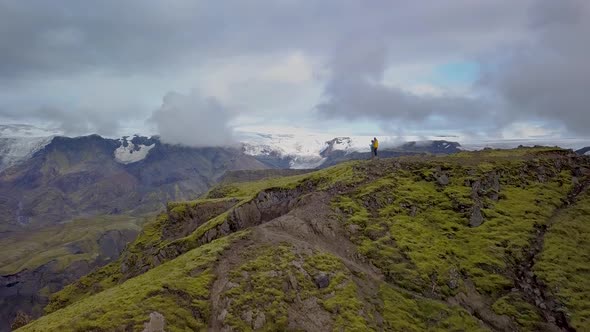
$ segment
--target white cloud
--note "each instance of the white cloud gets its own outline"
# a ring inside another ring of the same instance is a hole
[[[213,97],[204,97],[195,91],[187,95],[171,92],[164,97],[161,107],[154,112],[151,119],[155,124],[163,142],[191,146],[225,146],[233,143],[233,131],[228,124],[231,116],[228,110]]]
[[[263,70],[260,76],[263,79],[278,81],[289,83],[298,84],[305,83],[311,80],[313,76],[313,69],[309,59],[307,59],[301,52],[297,52],[288,55],[284,58],[279,60],[279,62],[270,65],[267,69]]]

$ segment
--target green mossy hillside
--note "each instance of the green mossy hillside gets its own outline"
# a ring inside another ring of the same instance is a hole
[[[273,247],[264,247],[248,252],[243,264],[230,272],[229,277],[232,287],[221,295],[229,304],[225,323],[238,330],[250,330],[256,326],[256,320],[264,317],[262,325],[257,327],[267,330],[286,330],[289,325],[289,309],[297,303],[312,303],[320,310],[326,310],[326,320],[337,329],[348,327],[359,331],[368,329],[370,319],[367,312],[362,312],[364,305],[350,272],[337,257],[326,253],[300,252],[288,244]],[[318,277],[321,272],[329,279],[329,286],[319,289],[314,282],[314,278]]]
[[[0,250],[2,254],[0,258],[0,271],[2,275],[15,273],[26,269],[31,270],[51,261],[57,261],[57,268],[61,270],[75,261],[86,261],[91,262],[96,259],[100,252],[98,240],[102,234],[111,231],[127,231],[131,233],[138,233],[148,217],[138,217],[123,215],[116,216],[103,216],[91,218],[80,218],[34,231],[13,232],[10,237],[0,238]],[[77,249],[73,253],[72,246]]]
[[[232,206],[236,203],[230,199],[203,199],[184,203],[177,202],[168,204],[167,212],[159,215],[146,223],[138,237],[131,243],[127,247],[119,259],[104,266],[83,277],[51,296],[50,303],[46,306],[45,311],[50,313],[91,295],[110,288],[134,276],[144,272],[168,259],[162,259],[156,262],[153,258],[161,250],[175,241],[174,237],[165,238],[166,229],[173,234],[173,230],[177,230],[193,215],[215,215],[226,208]]]
[[[152,312],[159,312],[167,318],[166,331],[175,331],[199,330],[205,328],[210,311],[209,297],[210,287],[215,277],[212,272],[213,264],[219,256],[234,240],[245,235],[240,233],[220,239],[185,254],[121,284],[79,301],[50,315],[46,315],[18,330],[22,331],[96,331],[127,330],[140,331]]]
[[[345,215],[342,220],[359,251],[384,273],[389,284],[433,298],[448,299],[465,291],[464,280],[473,282],[477,291],[493,303],[492,310],[498,314],[508,316],[523,330],[540,329],[544,321],[540,311],[545,309],[523,299],[524,293],[514,293],[516,265],[529,258],[525,255],[543,227],[550,227],[542,259],[535,267],[540,278],[545,279],[565,306],[574,326],[580,327],[587,323],[590,311],[588,274],[587,221],[588,212],[581,201],[559,218],[566,220],[551,226],[554,216],[566,203],[576,184],[582,180],[574,176],[582,165],[573,164],[567,151],[548,148],[535,148],[510,151],[486,151],[476,153],[482,159],[470,160],[475,154],[468,153],[442,158],[431,158],[426,161],[413,157],[401,158],[396,169],[333,199],[333,207]],[[474,227],[469,223],[476,208],[481,212],[482,224]]]
[[[555,295],[564,305],[563,309],[571,319],[571,325],[580,331],[590,327],[590,198],[590,191],[586,191],[575,203],[556,216],[554,223],[545,236],[544,247],[539,259],[534,266],[534,272],[547,286],[551,293]]]
[[[358,162],[350,162],[309,174],[298,175],[280,178],[266,179],[258,181],[221,185],[213,189],[201,199],[187,202],[172,202],[167,205],[167,212],[159,215],[146,224],[136,240],[131,242],[118,260],[98,269],[53,295],[45,311],[50,313],[91,295],[112,287],[134,276],[141,274],[158,265],[187,251],[198,247],[204,234],[224,222],[228,216],[231,209],[238,207],[256,198],[260,191],[275,189],[291,190],[306,184],[327,188],[336,185],[351,185],[364,179],[357,169]],[[195,229],[185,234],[180,231],[183,227],[197,219],[201,220],[191,226]],[[227,193],[232,191],[234,195],[224,196],[220,192]],[[165,236],[168,232],[177,236]]]
[[[520,161],[503,163],[492,169],[465,168],[460,165],[431,164],[429,168],[399,169],[383,178],[367,183],[348,195],[338,196],[334,201],[334,206],[349,216],[345,220],[354,230],[354,240],[359,246],[359,251],[370,259],[394,282],[400,286],[417,291],[431,292],[443,297],[457,293],[459,275],[464,276],[474,281],[478,289],[488,294],[497,295],[510,288],[513,282],[506,277],[507,259],[518,260],[523,248],[528,245],[536,225],[544,224],[572,188],[571,174],[557,169],[543,182],[538,182],[534,173],[516,180],[506,169],[512,169],[518,172],[523,166]],[[484,223],[478,227],[469,227],[469,214],[475,203],[471,197],[472,188],[470,184],[490,172],[497,174],[501,188],[498,201],[483,196],[483,213]],[[431,174],[437,167],[443,168],[450,184],[440,185]]]
[[[152,310],[163,314],[171,331],[227,328],[237,330],[429,331],[542,330],[559,327],[585,330],[590,318],[590,271],[587,264],[590,258],[590,191],[590,158],[579,157],[566,150],[540,147],[460,153],[445,157],[427,156],[351,162],[308,174],[250,182],[223,183],[198,201],[169,204],[166,212],[145,226],[140,236],[126,250],[120,260],[94,272],[56,294],[46,311],[54,312],[25,327],[24,331],[42,327],[107,330],[140,329]],[[235,232],[248,227],[250,234],[237,243]],[[259,219],[241,224],[236,219],[248,220],[252,208]],[[279,221],[273,208],[283,206]]]
[[[306,327],[310,330],[361,331],[387,330],[392,331],[447,331],[452,330],[485,331],[481,324],[460,307],[439,301],[423,298],[392,287],[378,280],[373,280],[365,273],[354,272],[347,268],[341,259],[331,253],[301,249],[285,243],[277,246],[262,246],[243,253],[244,262],[229,272],[227,288],[220,296],[228,309],[223,318],[225,325],[239,331],[249,331],[255,329],[274,331],[290,330],[290,317],[293,311],[299,310],[316,324]],[[326,284],[319,288],[318,279],[325,275]]]

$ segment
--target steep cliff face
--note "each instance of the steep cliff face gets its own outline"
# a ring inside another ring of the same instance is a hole
[[[150,326],[164,326],[165,330],[331,330],[390,330],[394,331],[455,330],[478,331],[583,330],[589,323],[590,275],[586,266],[589,252],[590,159],[564,150],[544,148],[507,150],[493,150],[442,157],[412,157],[346,163],[317,172],[254,182],[226,183],[209,191],[200,201],[170,204],[166,212],[147,224],[141,234],[116,261],[81,278],[53,296],[45,311],[49,314],[23,327],[21,331],[70,330],[141,330]]]

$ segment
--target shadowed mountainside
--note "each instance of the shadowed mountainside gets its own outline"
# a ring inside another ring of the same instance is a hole
[[[140,144],[155,144],[144,159],[128,164],[119,163],[114,157],[115,150],[122,145],[120,140],[107,139],[96,135],[76,138],[56,137],[52,142],[26,162],[6,170],[0,174],[0,225],[4,230],[26,225],[35,226],[49,225],[75,216],[109,214],[117,214],[132,210],[137,213],[149,212],[164,206],[167,201],[189,199],[202,194],[228,170],[266,168],[252,157],[244,155],[236,149],[224,148],[193,148],[163,144],[155,138],[136,137],[131,141]]]

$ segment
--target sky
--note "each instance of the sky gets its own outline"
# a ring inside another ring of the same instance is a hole
[[[292,128],[338,135],[435,136],[459,135],[478,138],[589,137],[590,43],[586,42],[590,31],[590,0],[478,0],[401,1],[393,0],[253,1],[143,0],[82,2],[75,0],[0,0],[0,123],[24,123],[56,128],[70,136],[92,133],[111,136],[134,133],[158,134],[167,142],[198,146],[229,144],[241,128]]]

